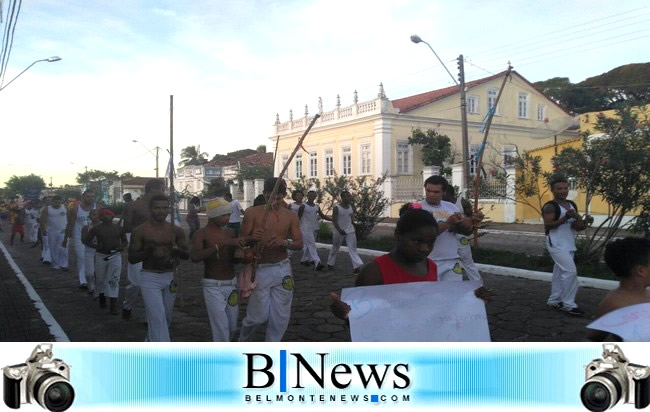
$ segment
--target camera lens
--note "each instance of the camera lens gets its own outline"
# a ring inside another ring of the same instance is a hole
[[[580,394],[581,400],[584,406],[591,411],[596,412],[602,412],[614,406],[619,400],[621,396],[621,385],[614,375],[605,372],[597,374],[591,377],[583,386]]]
[[[584,405],[590,410],[595,412],[604,411],[609,408],[611,400],[611,396],[608,390],[602,383],[596,382],[588,382],[583,388],[581,394],[581,398]]]
[[[74,391],[71,385],[66,382],[58,382],[49,386],[46,391],[44,397],[45,407],[51,411],[64,411],[70,407],[74,399]]]
[[[39,377],[34,386],[34,397],[41,406],[53,412],[61,412],[67,410],[73,403],[75,394],[73,388],[66,378],[58,374],[49,372]]]

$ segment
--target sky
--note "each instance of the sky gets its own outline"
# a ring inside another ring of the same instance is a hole
[[[337,93],[343,106],[351,104],[356,89],[361,102],[375,98],[381,81],[390,100],[453,85],[452,80],[425,44],[413,44],[408,38],[415,33],[431,44],[453,75],[457,75],[456,56],[464,54],[467,81],[478,79],[504,70],[510,60],[515,70],[532,82],[560,76],[578,82],[625,64],[650,62],[650,4],[647,0],[605,1],[600,0],[496,1],[390,0],[213,1],[129,0],[24,0],[18,17],[11,54],[4,81],[5,85],[35,60],[60,55],[62,61],[37,63],[0,93],[0,187],[13,175],[37,174],[55,185],[74,184],[77,173],[92,169],[126,172],[139,176],[154,176],[155,157],[150,150],[161,146],[160,173],[165,173],[170,132],[170,95],[174,96],[174,156],[177,164],[182,147],[197,145],[211,156],[265,144],[271,151],[275,115],[287,122],[290,108],[296,117],[303,116],[306,103],[311,114],[316,113],[318,98],[322,97],[325,112],[335,107]],[[8,0],[4,0],[3,16],[6,20]]]

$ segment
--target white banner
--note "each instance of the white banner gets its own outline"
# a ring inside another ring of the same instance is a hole
[[[420,282],[351,288],[343,289],[341,299],[352,307],[349,316],[352,341],[367,342],[391,341],[410,342],[424,341],[453,342],[465,341],[470,342],[490,341],[489,330],[484,302],[475,296],[474,291],[482,285],[474,280],[462,282]]]
[[[620,336],[624,341],[645,342],[650,342],[650,303],[644,303],[621,308],[606,314],[587,326],[587,328],[605,331]]]

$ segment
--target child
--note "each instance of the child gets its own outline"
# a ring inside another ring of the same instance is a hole
[[[611,242],[606,246],[604,257],[607,265],[619,279],[619,287],[608,294],[600,304],[596,311],[596,319],[610,312],[628,306],[645,303],[650,303],[650,293],[647,289],[650,285],[650,239],[629,237]],[[587,339],[594,341],[603,341],[608,338],[609,332],[594,330],[587,330]],[[620,337],[613,335],[615,339],[621,341]]]
[[[126,236],[118,225],[113,223],[113,219],[115,215],[113,211],[107,208],[103,208],[97,213],[102,223],[91,228],[86,239],[86,245],[92,244],[93,240],[97,239],[95,259],[96,287],[99,294],[100,307],[102,307],[102,299],[105,307],[105,295],[109,297],[109,310],[112,315],[118,315],[117,301],[122,263],[122,259],[121,252],[127,243]]]
[[[365,266],[355,281],[355,286],[369,286],[428,281],[439,281],[436,264],[428,256],[431,252],[438,233],[438,224],[431,213],[421,209],[420,205],[411,203],[403,205],[400,211],[400,217],[397,223],[395,231],[396,244],[392,251],[387,254],[377,258]],[[347,319],[350,308],[337,294],[331,293],[333,301],[331,307],[332,311],[338,318]],[[487,301],[491,294],[482,286],[475,291],[476,296]]]
[[[319,205],[314,203],[317,196],[316,191],[310,190],[307,194],[308,201],[301,206],[298,211],[298,215],[300,220],[300,226],[303,239],[303,255],[301,260],[301,264],[308,265],[313,262],[315,266],[315,270],[319,271],[324,268],[320,260],[316,247],[316,234],[319,229],[319,218],[332,221],[331,219],[324,215],[320,209]]]
[[[213,341],[218,342],[228,342],[233,339],[239,310],[239,296],[234,268],[234,259],[235,246],[240,246],[241,239],[236,238],[234,231],[227,227],[233,208],[232,204],[223,198],[216,198],[206,202],[206,213],[209,219],[207,225],[196,232],[193,239],[193,246],[190,256],[193,262],[204,261],[204,277],[201,282],[212,333]]]
[[[352,195],[347,191],[341,192],[341,203],[335,206],[333,210],[332,221],[334,226],[333,235],[333,242],[328,259],[328,270],[333,270],[338,251],[344,240],[345,240],[352,263],[354,268],[353,273],[358,274],[363,263],[357,252],[356,248],[357,242],[355,230],[353,222],[354,209],[352,205]]]

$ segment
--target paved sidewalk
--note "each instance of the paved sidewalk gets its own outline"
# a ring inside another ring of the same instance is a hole
[[[131,320],[125,321],[99,308],[97,302],[86,292],[79,289],[75,267],[74,251],[70,253],[70,272],[56,271],[40,263],[38,251],[25,244],[9,245],[7,232],[2,232],[0,239],[71,341],[143,341],[146,335],[146,323],[142,303],[135,309]],[[547,282],[484,274],[486,286],[495,289],[494,299],[487,306],[492,341],[582,341],[589,318],[576,318],[548,308],[544,305],[551,288]],[[349,331],[342,321],[334,317],[329,310],[329,293],[355,284],[350,259],[344,252],[339,254],[335,271],[317,272],[298,263],[298,253],[293,256],[295,287],[291,320],[284,341],[349,341]],[[13,270],[7,267],[4,257],[0,255],[0,341],[46,341],[52,339],[20,282],[16,280]],[[181,267],[184,279],[182,293],[178,293],[171,331],[172,341],[210,341],[211,334],[200,285],[202,265],[184,261]],[[576,301],[588,315],[593,314],[597,304],[606,294],[605,290],[581,288]],[[126,282],[125,268],[122,273],[121,302]],[[321,259],[326,259],[328,250],[320,249]],[[245,305],[241,306],[240,323],[245,313]],[[361,256],[367,263],[372,257]],[[257,340],[263,340],[263,335],[259,332]]]

